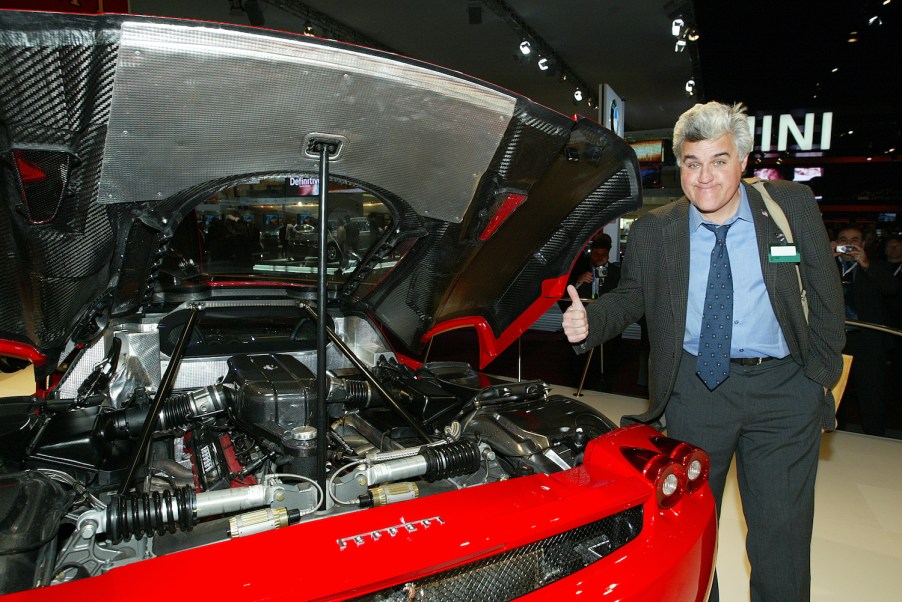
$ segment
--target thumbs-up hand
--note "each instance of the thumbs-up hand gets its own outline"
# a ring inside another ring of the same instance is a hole
[[[567,291],[573,304],[563,313],[562,325],[565,334],[570,343],[575,344],[584,340],[588,334],[588,328],[587,313],[583,304],[574,286],[568,284]]]

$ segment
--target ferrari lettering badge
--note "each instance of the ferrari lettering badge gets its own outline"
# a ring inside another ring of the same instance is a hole
[[[402,521],[400,524],[352,536],[341,538],[337,540],[340,550],[345,550],[352,543],[359,547],[363,545],[368,541],[376,542],[384,536],[394,537],[400,533],[406,533],[411,534],[423,529],[427,529],[435,525],[444,526],[445,522],[439,515],[434,517],[412,521],[405,521],[402,517]]]

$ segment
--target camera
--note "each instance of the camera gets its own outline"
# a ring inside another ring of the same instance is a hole
[[[849,253],[853,251],[854,247],[850,245],[839,245],[836,247],[836,251],[840,253]]]
[[[608,266],[603,264],[602,266],[598,266],[594,268],[594,277],[600,280],[604,280],[608,274]]]

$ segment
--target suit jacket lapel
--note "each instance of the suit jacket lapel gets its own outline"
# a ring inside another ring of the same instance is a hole
[[[668,287],[672,313],[674,321],[674,331],[682,346],[682,337],[685,329],[686,313],[688,302],[689,268],[690,251],[689,246],[689,202],[685,197],[675,203],[671,221],[663,227],[663,245]]]

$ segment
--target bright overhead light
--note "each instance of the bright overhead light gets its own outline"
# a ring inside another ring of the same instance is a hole
[[[685,85],[685,90],[688,96],[693,96],[694,94],[696,84],[694,79],[690,78]]]
[[[680,38],[676,40],[676,44],[674,50],[674,51],[678,53],[683,52],[685,48],[687,43],[685,39],[681,38]]]
[[[308,20],[306,23],[304,30],[303,35],[308,36],[313,36],[314,34],[314,29],[312,23]]]
[[[522,55],[526,56],[530,54],[532,50],[530,42],[525,40],[520,43],[519,48]]]
[[[858,42],[858,33],[859,32],[855,31],[850,32],[847,42],[852,43]]]
[[[868,23],[869,26],[881,26],[883,23],[882,19],[878,16],[876,15],[869,18]]]
[[[672,34],[675,38],[679,36],[683,27],[686,23],[680,18],[675,18],[672,23]]]
[[[573,98],[575,102],[581,102],[583,99],[583,95],[582,91],[578,88],[574,91],[573,96]]]
[[[689,28],[686,32],[686,39],[691,42],[696,42],[700,37],[700,32],[695,28]]]
[[[538,68],[542,71],[547,71],[550,67],[548,59],[544,57],[541,57],[537,63]]]

